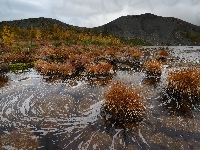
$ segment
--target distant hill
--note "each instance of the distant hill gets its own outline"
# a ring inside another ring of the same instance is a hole
[[[31,26],[34,26],[39,28],[39,30],[42,26],[46,25],[49,26],[53,26],[55,23],[62,27],[64,29],[69,29],[74,26],[67,24],[55,19],[49,18],[39,17],[41,18],[32,18],[19,20],[9,21],[4,21],[0,22],[0,27],[3,26],[8,25],[6,26],[11,26],[15,24],[19,27],[22,28],[31,28]]]
[[[99,31],[111,33],[116,36],[123,39],[128,40],[137,38],[153,44],[151,45],[191,45],[195,46],[196,45],[200,45],[200,27],[179,19],[171,17],[164,17],[158,16],[148,13],[140,15],[133,15],[123,16],[116,19],[104,25],[98,27],[90,28],[95,31]],[[69,29],[73,27],[74,28],[83,30],[88,28],[79,27],[75,27],[71,25],[62,22],[54,19],[41,17],[39,18],[33,18],[20,20],[10,21],[6,21],[0,22],[0,27],[4,25],[10,26],[15,24],[22,28],[29,28],[33,26],[40,28],[45,25],[45,24],[49,26],[55,24],[55,23],[65,29]]]
[[[200,45],[200,42],[198,43],[199,38],[196,42],[195,35],[197,39],[199,34],[200,37],[200,27],[184,21],[176,18],[170,17],[165,17],[157,16],[152,14],[146,13],[147,14],[137,15],[131,15],[119,17],[119,18],[112,21],[104,25],[94,28],[96,30],[106,31],[111,33],[119,37],[128,38],[132,39],[133,38],[137,38],[137,37],[147,41],[153,44],[154,45],[180,45],[178,44],[185,45]]]

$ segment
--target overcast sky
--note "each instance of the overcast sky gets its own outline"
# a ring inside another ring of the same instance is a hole
[[[69,24],[84,27],[90,27],[99,26],[107,23],[121,16],[132,15],[138,15],[146,13],[151,13],[159,16],[168,17],[173,17],[178,18],[196,25],[200,25],[200,0],[0,0],[0,21],[18,20],[23,19],[43,17],[49,18],[53,18]]]

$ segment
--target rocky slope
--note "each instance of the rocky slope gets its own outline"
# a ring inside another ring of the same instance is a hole
[[[194,35],[196,36],[200,35],[200,27],[189,23],[179,19],[171,17],[162,17],[147,13],[148,14],[123,16],[104,25],[97,27],[91,29],[95,30],[109,32],[120,38],[130,39],[139,38],[143,40],[151,43],[154,45],[200,45],[200,41],[194,40],[193,36],[186,36],[186,33],[190,35]],[[42,18],[33,18],[21,20],[11,21],[6,21],[0,22],[0,27],[4,25],[13,25],[15,24],[22,28],[29,28],[32,26],[36,26],[40,28],[45,25],[52,25],[56,23],[60,26],[65,29],[69,29],[73,26],[54,19],[40,17]],[[86,28],[74,27],[80,29],[88,29]]]
[[[188,33],[195,34],[200,33],[200,27],[189,23],[179,19],[171,17],[163,17],[151,14],[147,14],[149,13],[141,15],[123,16],[102,26],[100,26],[93,29],[110,32],[115,35],[121,37],[130,38],[134,38],[138,37],[151,43],[154,45],[200,45],[200,43],[195,42],[188,38],[184,35],[184,33]]]

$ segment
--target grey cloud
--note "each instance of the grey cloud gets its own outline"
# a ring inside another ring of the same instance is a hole
[[[71,0],[35,0],[34,1],[28,0],[0,0],[0,21],[21,19],[41,17],[54,18],[69,24],[80,26],[90,27],[99,26],[109,22],[121,16],[130,15],[137,15],[147,13],[152,13],[159,16],[180,18],[185,21],[198,25],[200,24],[200,20],[199,13],[200,4],[198,0],[169,0],[171,1],[163,0],[108,0]]]
[[[172,1],[166,0],[162,0],[163,4],[167,6],[172,7],[176,6],[177,3],[179,3],[179,0],[170,0]]]

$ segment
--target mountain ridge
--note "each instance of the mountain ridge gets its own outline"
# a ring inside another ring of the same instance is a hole
[[[108,32],[120,38],[127,39],[133,39],[138,38],[148,42],[152,43],[152,45],[160,45],[158,46],[167,45],[200,45],[200,41],[198,38],[200,34],[200,26],[194,25],[190,23],[177,18],[171,17],[164,17],[155,15],[150,13],[138,15],[132,15],[122,16],[112,21],[101,26],[91,28],[81,27],[71,25],[67,24],[55,19],[41,17],[39,18],[33,18],[17,20],[9,21],[4,21],[0,22],[0,27],[5,26],[3,25],[11,26],[15,24],[22,28],[29,28],[33,26],[40,28],[44,25],[52,25],[56,23],[63,28],[66,29],[74,28],[79,29],[90,29],[95,31]]]
[[[94,28],[95,30],[106,31],[111,33],[115,35],[115,36],[128,38],[132,39],[133,38],[140,38],[153,44],[154,45],[165,45],[168,43],[172,43],[169,45],[200,45],[200,43],[191,42],[189,38],[185,38],[183,34],[186,32],[189,33],[200,33],[200,27],[179,19],[172,17],[167,17],[157,16],[153,14],[147,13],[146,14],[138,15],[133,15],[123,16],[116,19],[104,25],[97,27]]]

